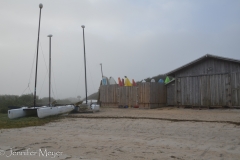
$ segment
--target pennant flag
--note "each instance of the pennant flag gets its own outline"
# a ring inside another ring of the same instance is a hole
[[[122,79],[122,84],[124,87],[125,82],[124,84],[124,79]]]
[[[123,86],[122,82],[119,76],[118,79],[119,86]]]
[[[132,84],[133,86],[137,86],[133,78],[132,80]]]
[[[128,78],[125,78],[125,86],[132,86],[132,85]]]
[[[151,82],[155,82],[155,79],[151,79]]]
[[[165,80],[165,84],[169,83],[170,81],[169,77],[167,76]]]
[[[165,80],[161,79],[157,82],[160,83],[164,83],[164,81]]]

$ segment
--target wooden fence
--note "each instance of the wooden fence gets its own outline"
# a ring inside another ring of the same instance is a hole
[[[166,88],[164,84],[158,83],[150,83],[146,82],[148,83],[141,83],[136,86],[126,87],[121,87],[117,85],[104,85],[100,87],[100,101],[102,106],[113,106],[111,107],[126,106],[133,107],[137,106],[141,108],[155,108],[166,105]]]

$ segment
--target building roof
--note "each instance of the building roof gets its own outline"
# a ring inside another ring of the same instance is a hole
[[[222,60],[227,61],[238,63],[240,63],[240,60],[234,59],[223,57],[218,56],[209,54],[207,54],[195,60],[180,67],[175,69],[176,70],[169,71],[171,72],[166,73],[166,75],[171,75],[177,72],[178,71],[179,71],[196,63],[205,59],[209,58],[213,58]]]

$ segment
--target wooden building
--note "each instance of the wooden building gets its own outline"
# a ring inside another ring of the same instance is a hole
[[[236,107],[240,107],[240,60],[231,59],[208,54],[172,71],[166,74],[169,76],[173,76],[175,79],[166,85],[167,89],[167,105],[190,106],[205,106],[209,107],[220,106]]]

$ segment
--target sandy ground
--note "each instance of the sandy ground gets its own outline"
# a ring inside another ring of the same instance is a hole
[[[147,110],[141,109],[123,109],[103,108],[100,113],[88,114],[72,114],[58,122],[49,123],[43,126],[31,127],[16,129],[4,129],[0,130],[0,159],[68,159],[114,160],[115,159],[128,160],[132,159],[141,160],[147,159],[152,160],[162,160],[166,159],[177,160],[199,160],[203,159],[210,160],[240,160],[240,110],[221,110],[217,109],[211,110],[197,110],[189,109],[167,108]],[[12,155],[12,150],[15,151]]]

